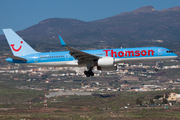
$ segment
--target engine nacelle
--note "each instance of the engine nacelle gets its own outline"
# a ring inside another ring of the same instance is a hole
[[[99,59],[97,63],[99,65],[97,66],[104,67],[108,67],[112,66],[110,67],[114,66],[114,58],[110,57],[103,57]]]
[[[110,57],[104,57],[100,58],[97,62],[97,66],[98,64],[97,69],[97,70],[108,71],[113,71],[117,70],[117,66],[114,66],[114,58]]]

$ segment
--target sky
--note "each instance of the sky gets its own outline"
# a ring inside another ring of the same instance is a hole
[[[22,30],[39,23],[39,22],[49,18],[70,18],[85,21],[92,21],[102,19],[113,16],[119,14],[123,12],[129,12],[144,6],[152,5],[156,10],[168,9],[169,8],[177,6],[180,6],[180,0],[0,0],[0,34],[3,34],[2,29],[7,28],[11,28],[15,31],[17,31]]]

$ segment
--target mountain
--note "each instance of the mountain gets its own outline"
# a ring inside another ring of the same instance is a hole
[[[78,33],[76,32],[83,30],[81,29],[89,24],[87,22],[79,21],[81,20],[69,19],[54,18],[50,18],[52,19],[49,19],[42,21],[37,24],[26,29],[18,32],[21,34],[27,38],[27,39],[31,39],[46,38],[59,35],[67,36],[73,34]]]
[[[119,47],[121,46],[126,47],[151,46],[149,45],[158,46],[156,45],[167,46],[172,45],[172,47],[177,46],[173,43],[179,43],[180,39],[180,8],[179,6],[167,9],[164,9],[159,11],[155,10],[153,6],[145,6],[130,12],[125,12],[108,18],[95,21],[88,22],[72,19],[53,18],[42,21],[35,25],[21,31],[16,32],[20,35],[26,40],[31,42],[35,41],[40,43],[45,44],[51,43],[51,45],[59,45],[58,35],[60,35],[66,40],[68,44],[72,44],[75,46],[79,46],[83,45],[85,47],[96,47],[100,48],[107,47]],[[162,40],[163,44],[155,42],[157,40]],[[4,39],[1,35],[0,39]]]
[[[179,38],[180,26],[180,15],[179,17],[180,11],[180,7],[171,8],[166,10],[159,11],[155,10],[152,6],[146,6],[133,11],[132,12],[124,13],[111,17],[101,20],[92,22],[97,25],[95,26],[93,30],[102,31],[100,32],[107,33],[116,33],[123,36],[126,35],[133,39],[137,40],[140,39],[147,39],[151,37],[151,39],[169,39],[174,38],[178,39]]]

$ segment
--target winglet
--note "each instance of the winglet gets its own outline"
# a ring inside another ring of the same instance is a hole
[[[61,36],[59,36],[60,41],[62,46],[67,46],[63,39],[62,40]]]

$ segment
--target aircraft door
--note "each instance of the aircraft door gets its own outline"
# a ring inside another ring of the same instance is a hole
[[[65,60],[69,60],[69,55],[67,53],[65,56]]]
[[[128,54],[127,56],[126,51],[129,51],[125,49],[124,52],[124,57],[128,57]]]
[[[38,55],[35,55],[34,58],[34,62],[38,62]]]
[[[158,49],[158,55],[161,56],[162,54],[162,49]]]

